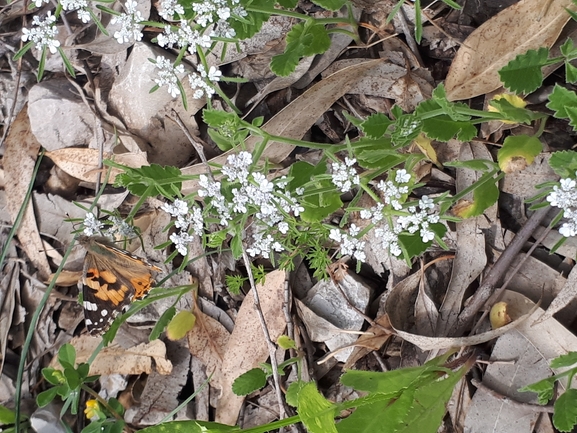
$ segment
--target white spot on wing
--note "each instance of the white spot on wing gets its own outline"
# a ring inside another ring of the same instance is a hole
[[[83,303],[84,309],[88,310],[89,311],[97,311],[98,308],[96,304],[88,301],[84,301]]]

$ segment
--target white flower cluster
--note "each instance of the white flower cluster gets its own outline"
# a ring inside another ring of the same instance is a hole
[[[111,24],[119,23],[122,28],[114,33],[114,37],[119,44],[128,43],[136,41],[141,41],[143,36],[142,31],[143,25],[139,24],[144,19],[140,11],[137,10],[138,3],[134,0],[126,0],[125,7],[126,12],[119,15],[114,16],[111,21]]]
[[[356,159],[345,157],[344,163],[338,162],[332,163],[332,182],[343,193],[350,191],[353,186],[358,186],[360,182],[360,178],[356,170],[353,166],[356,162]]]
[[[188,76],[189,82],[192,89],[196,89],[193,95],[193,99],[201,99],[205,94],[207,98],[211,98],[215,92],[215,88],[207,83],[207,81],[215,83],[219,81],[222,74],[223,73],[214,66],[211,66],[207,74],[203,64],[198,64],[197,69],[198,73],[193,73]]]
[[[60,4],[62,5],[63,10],[72,11],[76,10],[79,19],[84,23],[88,23],[91,18],[90,14],[88,10],[88,0],[60,0]]]
[[[365,245],[365,241],[360,241],[357,237],[361,230],[354,224],[352,224],[349,230],[349,234],[345,233],[340,230],[335,228],[330,230],[329,238],[339,243],[340,245],[340,251],[342,255],[348,255],[362,262],[366,260],[366,255],[364,251]]]
[[[175,199],[173,203],[165,203],[161,208],[172,216],[176,218],[175,226],[181,230],[171,234],[170,239],[175,245],[176,249],[181,255],[186,256],[188,252],[188,246],[194,238],[189,232],[191,230],[195,235],[200,236],[203,232],[204,221],[201,209],[194,205],[191,208],[186,201],[179,199]]]
[[[376,238],[380,240],[383,249],[387,249],[395,256],[401,255],[402,251],[399,245],[398,240],[400,233],[406,233],[413,234],[418,232],[423,243],[428,243],[434,239],[435,233],[430,229],[430,224],[438,223],[441,219],[435,210],[435,206],[432,199],[425,195],[419,200],[418,210],[416,206],[407,207],[408,215],[399,216],[392,227],[386,219],[383,223],[378,223],[383,220],[383,211],[384,207],[380,204],[368,210],[361,211],[361,218],[366,219],[370,219],[376,225],[375,232]]]
[[[164,29],[164,32],[157,37],[157,42],[159,46],[169,48],[187,46],[190,54],[195,54],[198,45],[203,48],[209,48],[211,45],[211,39],[209,36],[201,34],[198,30],[193,30],[187,22],[183,21],[176,32],[173,31],[172,26],[166,25]]]
[[[246,251],[253,257],[259,254],[267,259],[272,251],[281,251],[282,247],[280,243],[274,240],[269,234],[265,234],[267,229],[275,228],[284,235],[288,232],[289,226],[286,220],[286,215],[298,216],[305,209],[291,195],[287,187],[286,178],[281,178],[274,182],[269,181],[263,174],[258,172],[253,173],[248,170],[252,162],[252,155],[245,150],[235,155],[230,155],[227,159],[227,164],[223,166],[222,171],[224,178],[236,186],[231,189],[232,200],[228,201],[221,191],[221,183],[210,179],[204,175],[200,176],[200,184],[201,188],[198,193],[202,197],[210,198],[210,206],[216,213],[220,224],[226,227],[235,216],[244,215],[248,213],[254,214],[257,227],[256,233],[253,237],[251,246]]]
[[[192,2],[192,8],[196,15],[195,20],[201,27],[205,28],[214,22],[215,26],[212,32],[213,36],[229,38],[233,38],[236,34],[228,22],[229,18],[234,15],[240,17],[244,17],[248,14],[240,4],[240,0],[208,0],[210,1]]]
[[[57,27],[55,25],[56,17],[52,15],[50,11],[49,11],[45,19],[41,21],[38,16],[34,16],[32,23],[35,27],[30,29],[26,28],[21,29],[23,33],[22,38],[23,42],[32,41],[36,44],[36,49],[41,50],[47,46],[52,54],[56,53],[60,43],[56,38],[58,31]]]
[[[184,74],[185,70],[183,65],[181,64],[175,67],[174,67],[170,61],[163,56],[157,56],[156,61],[156,67],[161,70],[158,73],[158,77],[154,81],[158,86],[162,86],[166,85],[168,87],[168,91],[173,98],[181,94],[180,90],[178,86],[178,74]]]
[[[184,9],[182,5],[178,3],[178,0],[161,0],[159,4],[159,9],[158,11],[160,16],[166,20],[172,20],[175,14],[184,15]]]
[[[113,238],[116,234],[126,238],[131,238],[136,236],[135,229],[118,216],[110,215],[107,219],[112,223],[103,230],[106,225],[102,221],[98,220],[92,212],[88,212],[85,217],[83,223],[84,228],[83,233],[87,236],[101,235]]]
[[[381,180],[376,186],[382,193],[385,204],[390,205],[396,210],[402,209],[401,199],[409,193],[409,184],[411,179],[411,175],[406,170],[402,169],[396,172],[395,179],[394,181],[390,180],[385,181]]]
[[[560,208],[563,210],[563,216],[567,221],[563,223],[559,230],[560,234],[566,237],[577,235],[577,182],[573,179],[568,178],[560,180],[560,186],[554,186],[553,191],[547,196],[547,200],[552,206]]]

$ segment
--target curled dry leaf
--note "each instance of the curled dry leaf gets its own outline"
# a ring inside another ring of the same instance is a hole
[[[137,375],[142,373],[149,374],[152,372],[152,360],[154,360],[157,372],[163,375],[171,374],[172,368],[172,364],[166,357],[166,345],[160,340],[155,340],[149,343],[145,343],[129,348],[123,348],[118,345],[114,344],[102,349],[90,366],[90,375],[130,374]],[[87,335],[73,338],[70,342],[76,349],[77,357],[77,363],[86,362],[101,342],[101,338]],[[60,368],[56,356],[49,365],[54,368]]]
[[[70,175],[85,182],[95,183],[97,174],[102,173],[101,179],[104,180],[107,167],[99,169],[100,154],[98,150],[86,148],[66,148],[45,153],[59,168]],[[103,158],[108,159],[112,159],[116,162],[130,167],[137,168],[145,165],[149,165],[146,157],[146,153],[124,153],[126,154],[113,155],[105,154]],[[113,183],[117,175],[123,171],[112,167],[109,179],[109,183]]]
[[[571,0],[523,0],[505,9],[475,30],[463,43],[453,61],[445,82],[446,93],[449,100],[462,100],[491,92],[501,86],[498,71],[517,56],[531,49],[552,46],[570,17],[565,8],[576,10]]]
[[[413,310],[414,294],[418,287],[420,276],[418,272],[412,274],[394,287],[386,301],[385,310],[389,317],[391,325],[395,330],[398,336],[424,350],[443,349],[454,347],[477,345],[496,338],[517,327],[536,311],[539,306],[532,303],[529,299],[522,296],[515,301],[508,304],[508,312],[512,322],[498,329],[467,337],[428,337],[413,333],[410,324],[413,319],[409,316]]]

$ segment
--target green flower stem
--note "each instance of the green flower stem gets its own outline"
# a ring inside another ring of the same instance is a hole
[[[123,417],[119,414],[110,406],[106,400],[105,400],[97,393],[91,388],[85,385],[86,384],[81,384],[81,389],[83,390],[95,399],[101,405],[116,419],[122,421]]]
[[[452,198],[453,203],[456,203],[457,201],[476,189],[480,186],[488,182],[494,182],[496,183],[505,177],[505,173],[499,173],[499,170],[495,170],[490,172],[483,175],[479,180],[463,190],[454,196]],[[496,177],[493,176],[498,173],[500,174]]]

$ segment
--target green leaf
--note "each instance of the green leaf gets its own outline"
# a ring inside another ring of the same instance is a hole
[[[446,92],[443,84],[441,82],[433,91],[432,95],[432,99],[443,111],[446,114],[454,121],[468,121],[472,118],[469,115],[463,114],[458,111],[459,108],[464,109],[468,109],[467,105],[462,103],[458,103],[452,102],[447,100],[446,96]],[[423,110],[434,110],[438,107],[432,106],[428,107],[424,106],[421,109],[420,113],[423,114]]]
[[[166,334],[169,339],[175,341],[180,339],[184,337],[188,332],[192,330],[195,324],[196,319],[195,315],[191,312],[186,310],[182,310],[171,320],[167,328]]]
[[[243,20],[234,19],[228,20],[230,26],[234,29],[236,34],[235,37],[241,40],[249,38],[256,34],[261,28],[264,22],[268,21],[271,14],[251,11]],[[251,0],[250,5],[256,8],[268,9],[272,9],[277,1],[274,0]],[[242,5],[245,5],[244,0]]]
[[[567,62],[565,64],[565,68],[566,82],[571,83],[573,83],[577,82],[577,67],[573,66],[571,63]]]
[[[510,173],[522,170],[533,163],[535,157],[540,154],[543,149],[542,144],[538,138],[534,136],[521,135],[517,136],[508,136],[504,141],[503,145],[497,155],[499,166],[504,173]]]
[[[463,218],[469,218],[481,215],[485,210],[497,202],[499,195],[499,190],[496,184],[492,180],[481,182],[483,178],[478,181],[479,182],[473,192],[473,201],[469,202],[465,201],[456,205],[453,209],[453,213],[457,216]]]
[[[459,371],[449,374],[441,380],[433,380],[420,387],[418,387],[414,395],[414,403],[406,414],[404,425],[396,433],[411,433],[415,432],[424,433],[436,433],[447,411],[446,407],[454,388],[466,372],[466,368],[461,368]]]
[[[245,396],[253,392],[262,388],[266,385],[266,375],[262,369],[258,368],[253,368],[235,379],[232,385],[232,389],[234,393],[239,396]]]
[[[298,395],[301,389],[307,385],[307,382],[302,381],[298,380],[291,383],[287,389],[286,398],[287,403],[293,407],[297,407],[298,403]]]
[[[171,421],[173,422],[168,422],[149,427],[139,430],[139,433],[218,433],[227,433],[240,432],[239,427],[220,424],[215,422],[195,421]]]
[[[449,114],[439,114],[433,117],[429,114],[443,110],[448,110],[458,119],[463,117],[452,111],[455,108],[448,103],[443,109],[435,100],[428,100],[420,103],[414,113],[421,118],[422,126],[422,130],[429,138],[441,141],[447,141],[455,137],[461,141],[469,141],[477,135],[477,129],[470,121],[453,120]]]
[[[577,95],[575,92],[568,90],[560,85],[556,84],[552,92],[549,96],[549,102],[545,106],[554,112],[554,117],[564,119],[570,117],[566,110],[566,107],[577,107]]]
[[[525,386],[519,389],[520,392],[534,392],[538,394],[538,402],[543,405],[552,399],[554,394],[555,381],[556,381],[554,377],[550,378],[547,378],[538,382]]]
[[[271,59],[270,66],[271,70],[278,76],[287,76],[294,71],[300,60],[299,53],[294,51],[288,52],[286,52],[275,56]]]
[[[361,127],[364,133],[370,137],[375,138],[379,138],[383,136],[387,130],[389,126],[393,123],[384,113],[379,112],[371,115],[364,121],[362,122]]]
[[[302,387],[298,393],[297,398],[297,411],[301,419],[308,432],[315,433],[337,433],[334,419],[336,407],[326,399],[318,390],[314,382],[309,382]]]
[[[566,367],[570,367],[577,364],[577,352],[570,352],[560,356],[552,360],[550,364],[551,368],[556,369]]]
[[[312,0],[315,4],[327,10],[334,11],[338,11],[340,8],[346,4],[346,0]]]
[[[505,98],[499,99],[493,99],[490,101],[490,105],[496,108],[505,118],[503,121],[509,122],[530,124],[538,115],[530,110],[523,108],[517,107],[513,105]]]
[[[11,424],[15,422],[15,412],[1,405],[0,406],[0,424]]]
[[[50,403],[56,396],[58,394],[59,388],[60,387],[52,387],[42,392],[37,396],[36,400],[39,407],[43,407]]]
[[[541,86],[543,79],[541,68],[547,64],[549,52],[548,48],[542,47],[537,50],[530,50],[523,54],[519,55],[504,67],[498,71],[501,80],[506,88],[511,91],[517,93],[531,93]]]
[[[568,150],[562,151],[554,152],[551,156],[549,160],[549,164],[555,173],[562,178],[570,178],[575,179],[577,170],[577,152]]]
[[[139,168],[131,168],[117,164],[112,161],[106,160],[105,164],[122,169],[126,172],[119,174],[116,178],[116,185],[125,187],[133,194],[140,197],[147,197],[161,195],[170,199],[178,195],[182,186],[181,171],[177,167],[171,166],[161,166],[157,164],[152,164],[149,166],[143,166]]]
[[[79,387],[81,383],[81,379],[79,374],[78,374],[77,370],[69,368],[65,368],[64,371],[64,376],[66,377],[69,388],[74,389],[78,388]]]
[[[65,363],[69,364],[65,366],[67,366],[73,368],[76,360],[76,351],[74,347],[70,343],[66,343],[59,349],[58,354],[58,360],[63,367]]]
[[[408,145],[422,132],[423,126],[421,119],[414,113],[412,114],[403,114],[395,115],[396,121],[395,119],[394,128],[391,137],[392,143],[397,146],[402,147]]]
[[[55,385],[59,385],[64,383],[65,381],[62,371],[49,367],[47,367],[42,369],[42,374],[43,376],[50,384]]]
[[[162,333],[176,313],[176,307],[172,306],[166,310],[161,316],[155,325],[149,337],[149,341],[155,340],[159,338],[161,333]]]
[[[289,183],[289,190],[294,191],[300,187],[305,187],[305,192],[299,201],[305,210],[301,213],[301,217],[304,221],[311,222],[319,222],[341,207],[343,203],[340,198],[340,194],[328,178],[319,180],[316,176],[327,174],[326,161],[323,161],[314,166],[304,161],[300,161],[291,165],[289,176],[291,180]]]
[[[553,424],[560,432],[570,432],[577,423],[577,389],[568,389],[557,399],[554,405]]]
[[[278,4],[283,7],[287,9],[293,9],[297,6],[298,2],[298,0],[277,0]]]
[[[397,396],[388,394],[380,394],[372,395],[366,400],[376,400],[373,403],[359,407],[348,417],[337,424],[338,433],[396,433],[403,425],[407,414],[414,400],[414,389],[406,389]]]

